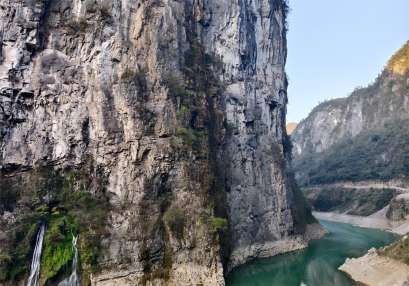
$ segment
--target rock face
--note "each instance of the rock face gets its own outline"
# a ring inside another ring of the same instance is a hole
[[[386,68],[374,83],[365,88],[357,88],[349,97],[332,100],[322,103],[313,110],[308,117],[299,124],[291,137],[293,142],[294,147],[293,152],[294,158],[298,158],[312,152],[320,153],[327,150],[335,144],[343,140],[353,138],[364,131],[383,127],[386,123],[409,118],[409,78],[408,74],[409,66],[408,62],[409,58],[409,43],[406,43],[391,59]]]
[[[356,89],[349,97],[331,100],[321,104],[315,108],[306,119],[301,122],[291,136],[293,147],[294,169],[300,184],[307,185],[329,184],[341,181],[359,181],[374,180],[389,181],[397,179],[401,180],[408,176],[407,165],[409,161],[406,155],[409,140],[407,124],[409,119],[409,43],[406,43],[391,59],[385,69],[374,83],[365,88]]]
[[[357,188],[347,188],[340,186],[333,186],[322,186],[309,188],[305,188],[304,191],[306,197],[311,204],[315,211],[322,212],[333,212],[361,216],[369,216],[385,208],[393,198],[399,194],[398,190],[383,188],[377,189],[368,187],[368,188],[363,187]]]
[[[292,122],[288,122],[286,126],[287,134],[290,135],[292,134],[297,126],[297,123]]]
[[[80,258],[83,262],[83,284],[101,285],[224,285],[223,272],[254,257],[272,255],[304,246],[306,241],[304,234],[310,216],[287,169],[289,153],[285,124],[287,83],[284,69],[286,58],[286,33],[285,18],[287,6],[284,0],[242,1],[220,1],[59,0],[55,1],[23,0],[1,0],[0,6],[0,159],[2,196],[0,241],[2,253],[0,283],[14,285],[25,278],[30,260],[30,240],[40,220],[50,225],[50,235],[45,237],[45,250],[58,251],[46,246],[57,220],[57,243],[62,245],[71,225],[78,225]],[[40,281],[55,281],[63,276],[59,268],[46,271],[44,266]],[[103,222],[102,231],[100,226],[86,230],[87,235],[81,235],[81,221]],[[9,250],[16,245],[28,245],[17,258]],[[84,210],[84,205],[89,206],[92,215],[79,216]],[[19,215],[31,213],[30,224]],[[71,201],[75,193],[79,198],[77,202]],[[56,256],[43,256],[43,262]],[[90,249],[96,239],[101,243]],[[51,265],[64,265],[63,260]],[[84,192],[97,199],[88,198]]]
[[[407,218],[409,214],[409,195],[408,193],[404,193],[397,196],[390,202],[389,207],[387,214],[386,214],[389,219],[396,221],[403,220]]]

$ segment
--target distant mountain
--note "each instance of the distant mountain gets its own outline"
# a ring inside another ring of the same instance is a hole
[[[409,175],[409,41],[391,58],[385,69],[372,84],[365,88],[358,88],[349,97],[330,100],[315,107],[308,117],[299,124],[291,136],[293,147],[293,163],[297,179],[301,185],[313,185],[341,181],[380,180],[388,180]]]
[[[288,122],[286,126],[287,134],[290,135],[291,135],[296,128],[298,124],[294,122],[289,122],[289,124]]]
[[[383,71],[373,83],[367,87],[356,89],[349,97],[330,100],[315,107],[306,119],[300,122],[291,136],[293,160],[293,167],[297,181],[315,213],[316,217],[348,223],[356,223],[361,226],[385,228],[403,235],[408,232],[409,212],[409,41],[389,60]],[[379,254],[409,264],[409,240],[403,239],[382,250],[378,250]]]

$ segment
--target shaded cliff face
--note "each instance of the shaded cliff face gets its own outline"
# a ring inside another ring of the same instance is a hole
[[[369,87],[356,89],[349,97],[331,100],[321,104],[314,109],[307,118],[300,123],[292,135],[294,164],[298,176],[304,179],[318,173],[312,170],[317,167],[312,161],[321,161],[322,168],[326,163],[328,173],[341,176],[340,180],[354,180],[351,176],[357,166],[368,174],[358,175],[355,180],[366,179],[392,179],[395,172],[399,176],[403,175],[404,161],[407,138],[406,122],[409,118],[409,92],[408,59],[409,43],[406,43],[391,59],[382,74]],[[351,174],[343,176],[347,168],[351,169]],[[382,168],[391,174],[382,174]],[[394,166],[393,170],[389,170],[387,166]],[[367,164],[367,169],[359,164]],[[324,168],[319,171],[325,173]]]
[[[40,221],[49,225],[45,238],[45,253],[42,262],[41,282],[53,283],[63,277],[72,255],[69,250],[60,256],[59,249],[69,249],[71,232],[79,233],[79,251],[84,283],[89,281],[94,285],[224,285],[222,262],[230,268],[254,257],[272,255],[306,245],[302,236],[309,216],[286,168],[288,156],[285,122],[287,84],[284,68],[286,58],[285,17],[287,6],[283,0],[250,2],[246,1],[119,1],[69,0],[47,1],[28,0],[24,1],[0,1],[0,108],[0,158],[2,194],[6,202],[0,206],[2,230],[0,234],[3,281],[21,281],[26,277],[34,237]],[[9,250],[22,245],[16,253]]]

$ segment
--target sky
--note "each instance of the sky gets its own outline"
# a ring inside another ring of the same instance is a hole
[[[374,81],[378,74],[382,71],[388,60],[409,38],[409,0],[289,0],[291,9],[289,16],[288,52],[287,69],[290,84],[288,92],[289,101],[287,118],[287,122],[297,122],[306,117],[317,104],[331,98],[346,97],[358,86],[366,86]]]

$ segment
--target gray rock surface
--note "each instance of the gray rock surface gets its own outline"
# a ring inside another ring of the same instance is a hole
[[[0,0],[0,166],[3,176],[10,176],[44,165],[59,169],[81,165],[90,157],[104,172],[111,207],[107,229],[109,235],[103,241],[104,250],[99,262],[101,270],[90,277],[91,285],[224,285],[223,270],[219,240],[201,218],[225,213],[229,220],[230,232],[227,270],[252,258],[277,254],[304,246],[311,236],[303,236],[307,226],[303,216],[310,215],[297,196],[294,183],[287,170],[288,158],[285,125],[287,83],[285,74],[286,50],[285,4],[283,0],[242,1],[212,0],[196,1],[78,0],[39,1],[35,0]],[[182,240],[157,226],[163,217],[164,207],[182,209],[187,218]],[[152,275],[170,250],[172,259],[168,278]],[[147,248],[153,269],[148,271],[141,250]],[[225,197],[220,210],[214,209],[213,200]],[[2,219],[8,222],[9,212],[3,214]]]
[[[302,156],[309,152],[322,152],[342,140],[354,137],[363,131],[365,131],[382,126],[386,123],[398,119],[408,119],[409,97],[406,80],[402,79],[399,75],[388,74],[385,72],[376,82],[376,83],[365,89],[359,89],[353,93],[350,97],[333,100],[324,103],[316,107],[305,120],[301,122],[291,136],[293,141],[294,146],[293,153],[295,158]],[[394,86],[397,86],[397,90],[394,90]]]
[[[406,43],[391,59],[384,70],[373,83],[366,87],[358,88],[348,97],[335,99],[324,102],[313,109],[307,118],[300,122],[291,136],[292,145],[293,165],[298,183],[304,185],[330,184],[339,182],[377,180],[381,181],[404,180],[409,175],[407,171],[406,148],[409,139],[408,135],[407,124],[409,117],[409,43]]]
[[[379,75],[375,82],[366,87],[356,88],[349,97],[330,100],[321,104],[314,108],[307,118],[300,122],[291,136],[294,145],[293,152],[294,159],[304,156],[309,153],[320,153],[327,150],[335,144],[343,140],[354,137],[364,131],[383,127],[386,123],[398,120],[404,120],[409,118],[409,80],[407,67],[409,44],[406,44],[392,57],[384,71]]]

